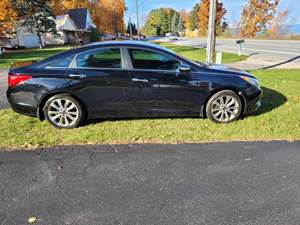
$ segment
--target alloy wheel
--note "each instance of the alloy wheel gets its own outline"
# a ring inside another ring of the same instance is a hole
[[[48,117],[51,122],[55,125],[59,127],[70,127],[74,125],[78,120],[80,116],[79,108],[77,106],[74,102],[69,99],[65,98],[57,98],[59,99],[54,99],[51,101],[47,110]]]
[[[224,123],[229,122],[235,119],[238,115],[240,111],[240,105],[237,99],[234,97],[230,95],[223,95],[214,100],[211,106],[211,112],[212,116],[216,121]]]

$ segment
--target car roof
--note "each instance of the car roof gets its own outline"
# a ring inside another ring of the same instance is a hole
[[[84,47],[89,46],[107,46],[132,46],[149,47],[161,49],[166,49],[156,44],[151,43],[142,41],[137,41],[129,40],[127,41],[112,41],[96,42],[85,45]]]

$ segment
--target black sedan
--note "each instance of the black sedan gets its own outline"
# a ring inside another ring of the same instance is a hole
[[[262,92],[258,82],[253,76],[246,72],[219,65],[208,65],[188,60],[166,49],[154,44],[132,41],[125,41],[121,42],[109,42],[95,43],[67,51],[25,67],[10,69],[8,76],[8,85],[7,96],[13,111],[27,115],[37,117],[41,120],[47,119],[54,126],[60,128],[72,128],[78,126],[88,119],[110,118],[149,117],[207,117],[215,122],[226,123],[234,121],[242,115],[255,111],[260,107]]]

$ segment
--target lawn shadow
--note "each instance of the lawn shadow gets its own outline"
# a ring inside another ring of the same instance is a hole
[[[281,93],[273,89],[268,88],[266,87],[262,87],[263,93],[262,103],[262,107],[256,112],[251,115],[255,116],[262,115],[262,114],[270,112],[275,109],[286,103],[288,101],[286,97]]]

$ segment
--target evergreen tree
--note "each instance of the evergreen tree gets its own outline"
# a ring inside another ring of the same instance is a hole
[[[199,5],[197,2],[193,8],[190,14],[189,18],[190,30],[193,31],[199,28],[199,19],[198,15]]]
[[[131,27],[132,33],[133,35],[137,35],[137,28],[135,23],[128,21],[127,27],[126,30],[127,33],[130,34],[130,25]]]
[[[47,4],[46,5],[47,0],[21,0],[23,1],[15,0],[11,0],[17,12],[21,19],[21,25],[25,27],[28,31],[37,35],[39,39],[41,49],[44,45],[42,41],[41,35],[47,33],[51,33],[55,35],[57,35],[57,33],[55,19],[50,9]]]
[[[174,13],[174,14],[171,21],[171,31],[172,33],[176,33],[178,31],[177,27],[178,28],[179,17],[180,17],[178,13]]]
[[[182,17],[180,15],[177,27],[177,31],[180,32],[184,32],[185,28]]]

